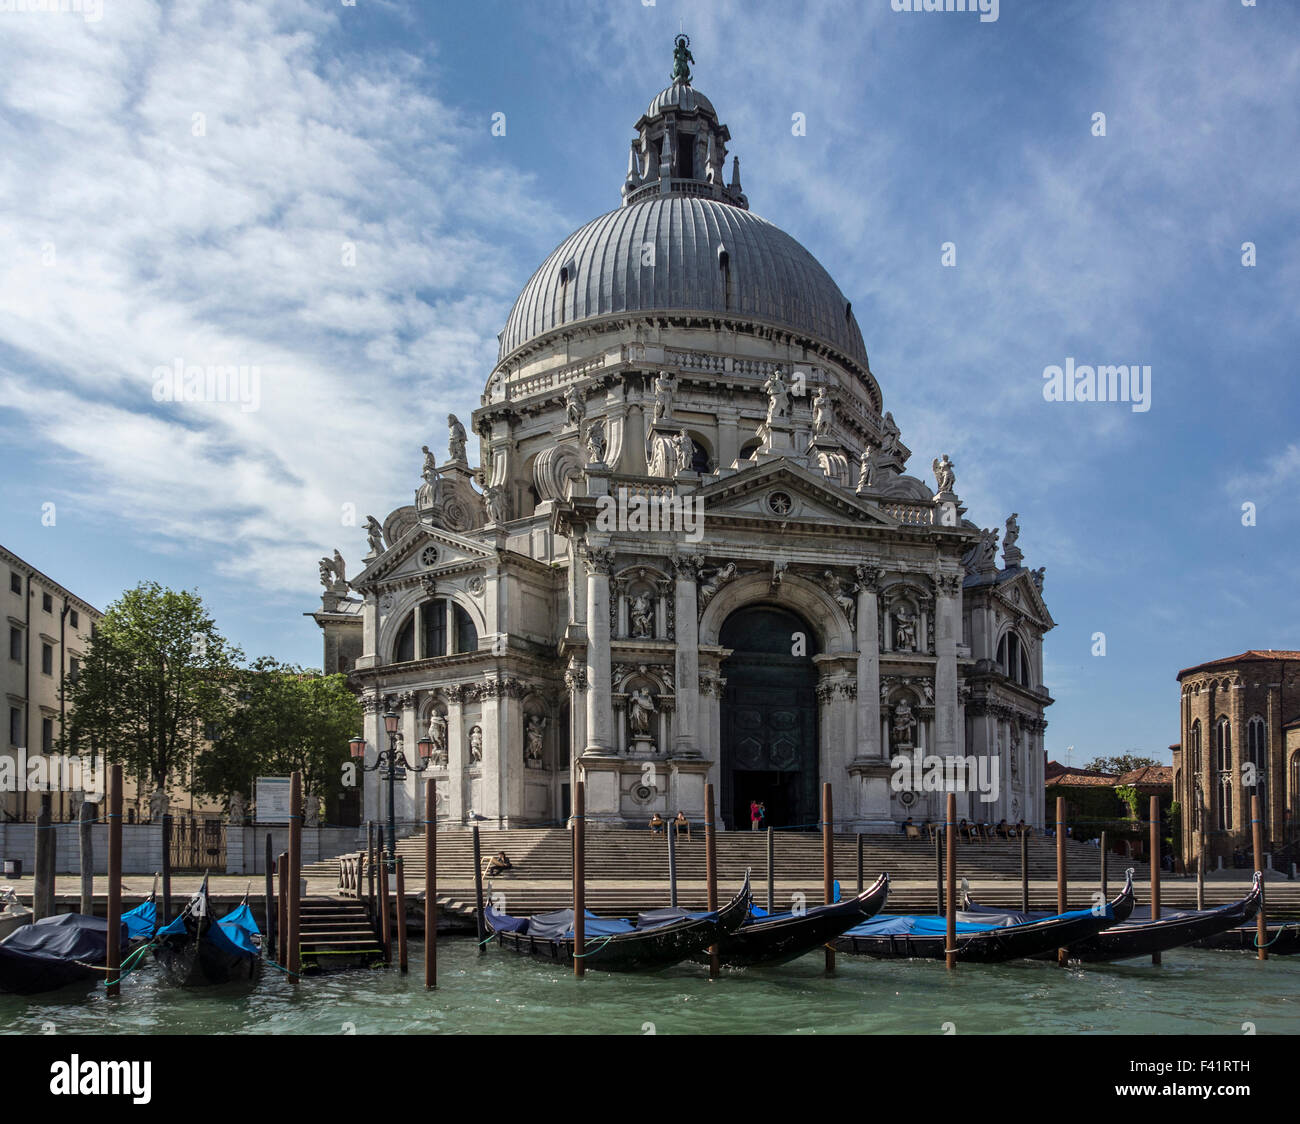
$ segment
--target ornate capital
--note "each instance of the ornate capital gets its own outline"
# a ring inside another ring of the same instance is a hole
[[[882,570],[873,562],[856,565],[855,573],[860,590],[874,594],[879,592]]]
[[[948,573],[940,573],[935,580],[940,596],[953,597],[959,596],[962,588],[963,578],[962,574]]]
[[[583,555],[588,574],[595,575],[609,575],[615,560],[615,551],[610,548],[601,547],[597,548],[588,548]]]

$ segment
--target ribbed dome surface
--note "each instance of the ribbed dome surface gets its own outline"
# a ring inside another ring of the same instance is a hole
[[[689,84],[677,83],[663,90],[652,100],[647,110],[647,116],[654,117],[670,106],[686,112],[701,110],[716,118],[716,112],[710,100],[704,95],[695,91]]]
[[[500,358],[555,328],[606,315],[652,311],[690,311],[749,316],[822,340],[865,366],[867,361],[862,335],[843,295],[821,264],[792,237],[751,212],[717,201],[677,193],[650,198],[603,215],[571,234],[543,263],[519,295],[500,337]],[[646,245],[653,245],[653,264],[642,264]],[[720,268],[719,246],[726,247],[728,270]]]

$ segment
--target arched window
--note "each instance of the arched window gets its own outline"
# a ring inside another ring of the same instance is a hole
[[[1188,747],[1192,773],[1192,788],[1193,810],[1192,825],[1195,830],[1202,830],[1202,806],[1204,798],[1204,790],[1202,774],[1202,729],[1200,719],[1195,719],[1189,732]]]
[[[1197,718],[1192,725],[1189,741],[1190,755],[1193,774],[1198,777],[1202,771],[1202,751],[1201,722]]]
[[[1232,803],[1232,773],[1231,726],[1227,716],[1218,719],[1215,730],[1215,743],[1214,748],[1217,797],[1216,827],[1222,831],[1231,831],[1233,826]]]
[[[761,446],[761,441],[753,440],[745,443],[740,449],[738,457],[738,461],[742,463],[753,459]]]
[[[1265,719],[1259,716],[1253,716],[1247,724],[1247,745],[1242,767],[1243,773],[1242,779],[1248,795],[1259,795],[1261,812],[1266,829],[1269,818],[1268,803],[1268,761]]]
[[[1031,676],[1027,652],[1018,635],[1013,631],[1009,631],[1002,637],[997,648],[996,661],[1004,674],[1015,683],[1025,686],[1031,685]]]
[[[398,631],[394,647],[394,662],[405,662],[475,651],[478,647],[477,631],[472,619],[464,608],[449,599],[435,598],[420,605],[410,613]]]

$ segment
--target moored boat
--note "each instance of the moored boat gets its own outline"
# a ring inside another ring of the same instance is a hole
[[[963,907],[957,915],[959,921],[972,923],[1017,924],[1045,919],[1056,915],[1051,911],[1020,911],[1002,907],[980,905],[966,892]],[[1135,907],[1135,894],[1133,882],[1134,869],[1128,867],[1124,885],[1119,893],[1110,902],[1115,924],[1123,923],[1133,914]]]
[[[747,873],[742,889],[718,911],[697,913],[639,925],[625,919],[601,919],[589,913],[584,918],[585,947],[580,953],[589,969],[611,971],[656,971],[683,961],[739,928],[746,918],[751,904],[749,877]],[[485,925],[501,946],[543,961],[571,966],[575,957],[572,909],[567,909],[520,919],[488,908],[484,910]]]
[[[248,894],[233,911],[218,919],[213,917],[207,876],[179,916],[157,932],[153,952],[168,981],[175,986],[188,987],[255,981],[260,975],[262,964],[262,936],[248,904]]]
[[[21,904],[12,886],[0,887],[0,915],[0,941],[21,926],[32,923],[33,912]]]
[[[955,950],[959,961],[974,963],[998,963],[1016,959],[1031,958],[1092,937],[1104,927],[1113,924],[1113,909],[1108,905],[1097,909],[1081,910],[1017,924],[956,922]],[[833,942],[834,949],[853,955],[863,955],[881,959],[945,959],[947,950],[946,918],[935,915],[880,915],[852,928]]]
[[[1190,947],[1220,951],[1245,951],[1255,954],[1261,946],[1265,948],[1270,956],[1300,955],[1300,922],[1268,922],[1264,944],[1259,943],[1257,924],[1252,921],[1209,937],[1192,942]]]
[[[754,907],[742,925],[733,932],[721,935],[717,943],[720,963],[735,967],[785,964],[823,946],[854,926],[877,914],[884,906],[889,890],[889,876],[883,873],[877,882],[855,897],[800,911],[769,914]],[[650,923],[676,916],[685,916],[685,910],[665,909],[638,914],[638,924]],[[695,953],[695,959],[707,959],[707,952]]]
[[[107,918],[71,913],[44,918],[18,929],[0,943],[0,991],[26,995],[52,991],[69,984],[106,980],[108,933]],[[122,915],[120,945],[124,964],[152,935],[156,926],[156,908],[152,896],[138,907]]]

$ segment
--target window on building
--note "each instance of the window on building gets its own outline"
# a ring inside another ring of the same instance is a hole
[[[11,571],[10,580],[10,584],[11,592],[17,594],[22,594],[22,579],[19,573]]]
[[[1218,830],[1231,831],[1233,822],[1231,772],[1232,768],[1231,727],[1227,716],[1218,719],[1215,730],[1215,743],[1214,747],[1217,795],[1216,822]]]
[[[75,629],[79,628],[79,614],[77,610],[70,610],[70,619],[71,627]]]
[[[23,726],[21,709],[14,707],[9,708],[9,744],[15,746],[23,746]]]
[[[53,605],[52,596],[48,593],[42,593],[42,610],[48,613],[52,612]]]
[[[69,662],[69,678],[74,681],[79,677],[81,667],[79,658],[75,657],[70,657]]]
[[[1003,673],[1015,683],[1025,686],[1031,685],[1032,679],[1027,652],[1018,635],[1014,632],[1007,632],[999,642],[996,655],[996,661]]]
[[[1202,733],[1200,719],[1195,719],[1192,724],[1188,740],[1188,758],[1191,764],[1193,782],[1191,796],[1193,803],[1192,825],[1194,830],[1200,831],[1203,827],[1202,818],[1204,795],[1202,772]]]
[[[397,635],[394,648],[394,663],[476,651],[478,647],[477,629],[467,611],[460,606],[443,598],[435,598],[419,606],[405,620]],[[416,643],[417,635],[421,643],[418,649]]]
[[[43,717],[42,722],[41,739],[42,753],[48,755],[52,753],[54,741],[54,723],[52,718],[47,717]]]
[[[47,643],[42,643],[41,652],[41,669],[43,674],[51,675],[53,671],[53,649],[51,645]]]
[[[1268,808],[1268,764],[1266,726],[1264,719],[1258,715],[1251,718],[1247,725],[1247,742],[1245,759],[1242,765],[1242,781],[1248,795],[1259,795],[1261,812],[1266,828],[1269,819]]]
[[[9,635],[10,639],[10,659],[21,663],[23,660],[23,631],[19,628],[11,626]]]

